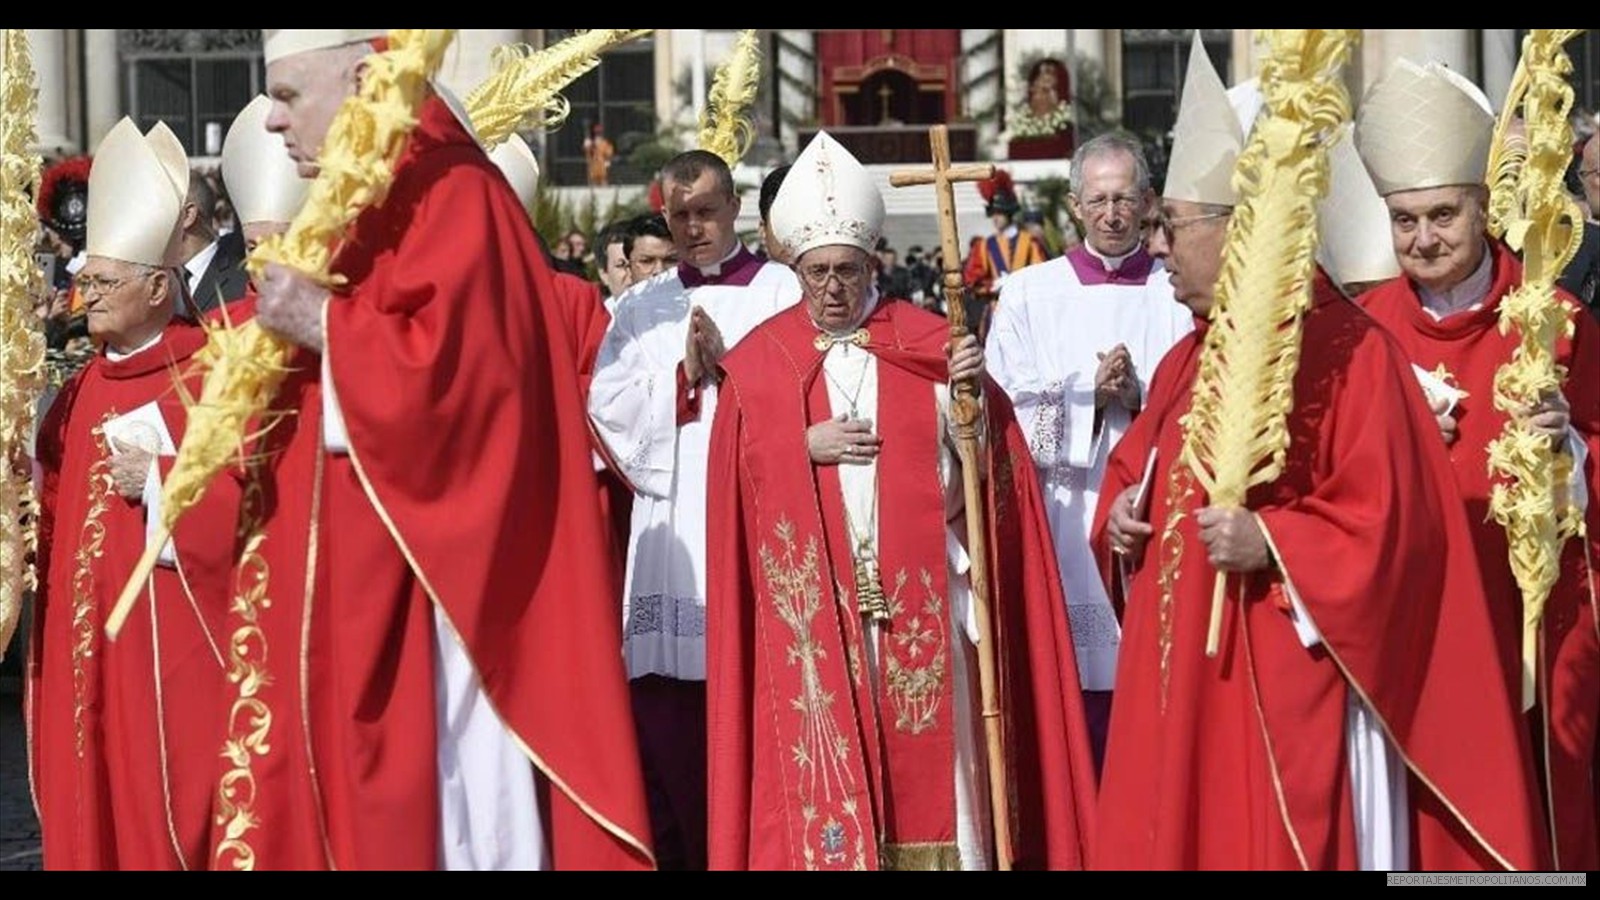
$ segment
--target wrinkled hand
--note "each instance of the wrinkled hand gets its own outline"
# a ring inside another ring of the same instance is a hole
[[[946,353],[949,360],[949,380],[953,383],[969,378],[981,379],[985,371],[985,360],[982,346],[975,335],[967,333],[953,349],[947,344]]]
[[[1445,411],[1451,406],[1447,400],[1441,398],[1437,400],[1430,400],[1430,407],[1435,417],[1442,436],[1447,446],[1453,445],[1459,436],[1457,419]]]
[[[154,457],[153,452],[114,438],[113,444],[118,452],[111,458],[111,475],[116,493],[129,500],[137,501],[142,499],[144,488]]]
[[[1559,447],[1565,440],[1570,422],[1570,404],[1558,390],[1544,396],[1539,403],[1530,408],[1519,409],[1519,418],[1523,419],[1530,430],[1550,438],[1553,444]]]
[[[685,357],[685,374],[691,383],[697,383],[715,370],[726,350],[720,331],[713,319],[698,305],[691,310]]]
[[[1111,351],[1097,354],[1098,363],[1095,379],[1095,396],[1096,408],[1102,408],[1114,399],[1131,411],[1138,409],[1141,388],[1134,374],[1134,368],[1130,353],[1124,344],[1119,343]]]
[[[1217,570],[1232,572],[1253,572],[1268,568],[1271,561],[1268,546],[1254,515],[1246,509],[1208,507],[1198,511],[1196,517],[1200,538],[1207,548],[1210,561]]]
[[[842,413],[834,418],[809,426],[807,430],[807,441],[810,457],[814,463],[821,465],[851,464],[856,465],[866,465],[875,460],[880,450],[881,440],[872,430],[872,422],[862,419],[849,419],[847,414]]]
[[[1115,499],[1108,514],[1107,533],[1113,552],[1127,557],[1136,563],[1154,530],[1152,525],[1139,518],[1140,512],[1133,507],[1139,488],[1137,484],[1124,489]]]
[[[332,294],[301,271],[269,262],[263,271],[255,317],[261,325],[290,341],[319,353],[323,352],[322,307]]]

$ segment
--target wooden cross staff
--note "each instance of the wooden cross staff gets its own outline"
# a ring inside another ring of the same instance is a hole
[[[998,869],[1011,869],[1010,818],[1003,741],[1003,724],[999,701],[995,630],[990,605],[987,565],[985,508],[979,482],[979,430],[981,386],[974,377],[951,385],[951,404],[958,454],[961,463],[966,510],[971,585],[980,638],[978,647],[982,712],[986,733],[990,799]],[[952,348],[969,333],[965,319],[964,292],[952,183],[993,178],[992,164],[951,166],[947,126],[937,125],[930,129],[933,170],[893,172],[889,183],[894,187],[933,184],[936,192],[943,262],[942,275]]]

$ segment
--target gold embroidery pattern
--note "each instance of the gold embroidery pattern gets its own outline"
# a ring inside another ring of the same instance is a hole
[[[245,836],[262,823],[254,811],[257,787],[252,767],[253,757],[270,753],[268,741],[272,725],[272,710],[257,695],[273,681],[266,667],[268,648],[259,620],[262,612],[270,607],[268,566],[260,551],[266,537],[260,528],[264,512],[259,466],[253,471],[241,499],[241,533],[248,536],[236,572],[230,613],[243,620],[230,637],[228,679],[239,690],[229,712],[227,736],[221,754],[231,765],[218,782],[216,823],[225,830],[213,856],[218,869],[254,870],[255,853]]]
[[[800,666],[801,693],[792,699],[790,707],[802,717],[801,737],[789,751],[800,776],[795,781],[801,794],[805,830],[803,855],[808,869],[843,867],[866,869],[867,854],[854,776],[846,764],[850,744],[831,715],[836,696],[824,689],[818,663],[826,654],[812,634],[812,621],[823,607],[817,538],[808,538],[803,557],[797,562],[794,527],[787,519],[780,519],[773,530],[783,546],[781,559],[765,542],[758,549],[768,592],[781,620],[791,629],[795,641],[787,647],[787,663]]]
[[[937,595],[929,571],[922,569],[919,576],[925,597],[920,609],[909,614],[900,598],[908,578],[904,569],[897,574],[894,592],[888,603],[893,623],[885,647],[885,684],[896,713],[895,730],[916,735],[935,727],[946,675],[948,635],[944,613],[945,600]]]
[[[1184,544],[1180,526],[1195,490],[1195,485],[1189,466],[1175,465],[1169,468],[1168,489],[1169,507],[1159,546],[1160,571],[1159,582],[1161,593],[1158,608],[1158,618],[1160,657],[1160,708],[1163,715],[1166,711],[1171,673],[1171,654],[1173,643],[1175,585],[1180,575]]]
[[[107,509],[114,483],[110,473],[111,462],[103,429],[106,422],[116,417],[115,410],[107,413],[91,432],[97,457],[88,472],[88,507],[75,556],[76,566],[72,581],[73,599],[72,627],[73,639],[72,653],[74,700],[75,753],[80,759],[84,757],[86,738],[85,715],[88,707],[89,677],[87,666],[97,650],[100,631],[93,592],[94,580],[92,562],[102,556],[106,530],[101,518]]]

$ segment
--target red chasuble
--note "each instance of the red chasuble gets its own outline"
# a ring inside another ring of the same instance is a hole
[[[1285,472],[1248,496],[1278,560],[1278,569],[1230,578],[1219,655],[1204,655],[1215,573],[1193,519],[1207,497],[1178,459],[1206,324],[1177,344],[1158,368],[1147,407],[1111,456],[1093,536],[1097,555],[1111,568],[1104,526],[1110,503],[1141,477],[1152,449],[1158,454],[1146,518],[1157,529],[1132,570],[1101,794],[1094,866],[1106,869],[1350,869],[1358,866],[1346,738],[1347,700],[1352,692],[1372,709],[1408,766],[1413,869],[1542,868],[1549,856],[1540,839],[1528,738],[1511,709],[1508,685],[1493,666],[1494,636],[1468,533],[1433,420],[1417,390],[1403,357],[1380,327],[1339,296],[1319,271],[1315,305],[1304,320]],[[1290,621],[1291,590],[1305,606],[1323,641],[1307,650]]]
[[[249,542],[238,572],[253,602],[236,606],[235,626],[253,629],[243,662],[258,676],[239,685],[242,715],[232,719],[222,788],[231,803],[219,818],[218,866],[436,869],[439,851],[435,708],[434,609],[442,610],[468,653],[490,703],[544,779],[544,828],[556,868],[649,868],[648,823],[621,654],[620,627],[575,359],[551,302],[556,290],[523,210],[501,175],[438,98],[429,99],[403,153],[385,204],[362,213],[333,267],[349,284],[324,309],[326,356],[350,440],[349,455],[323,450],[320,359],[302,351],[274,406],[280,417],[264,439],[239,526]]]
[[[174,541],[176,568],[158,564],[135,610],[115,643],[104,636],[104,621],[145,547],[147,510],[139,502],[125,499],[112,488],[106,421],[155,401],[174,443],[182,440],[186,416],[173,376],[206,341],[199,328],[173,322],[156,345],[117,363],[99,354],[63,388],[40,427],[37,452],[44,474],[38,567],[42,575],[29,646],[27,709],[33,789],[41,825],[45,867],[52,869],[197,869],[207,867],[214,768],[227,685],[223,654],[238,483],[225,475],[179,526]],[[187,388],[198,393],[199,378],[191,378]],[[159,458],[164,476],[172,457]]]
[[[1555,865],[1562,869],[1592,870],[1600,867],[1600,837],[1596,830],[1594,762],[1597,718],[1600,714],[1600,636],[1597,626],[1594,561],[1600,560],[1600,385],[1600,328],[1581,306],[1561,292],[1575,334],[1558,342],[1556,362],[1568,370],[1564,393],[1571,406],[1571,422],[1588,446],[1588,547],[1577,537],[1565,542],[1558,581],[1552,589],[1544,611],[1536,708],[1529,714],[1537,746],[1543,745],[1543,795],[1555,798],[1549,824],[1555,839]],[[1366,311],[1391,331],[1413,364],[1440,375],[1468,394],[1457,405],[1458,438],[1447,450],[1465,503],[1485,587],[1494,613],[1501,663],[1518,699],[1521,693],[1521,596],[1508,560],[1508,542],[1504,528],[1489,517],[1487,500],[1494,485],[1502,479],[1489,472],[1487,445],[1501,435],[1508,416],[1493,405],[1495,371],[1509,360],[1520,339],[1514,331],[1503,335],[1498,327],[1501,299],[1522,281],[1522,264],[1502,243],[1492,242],[1493,285],[1481,308],[1437,320],[1424,309],[1413,284],[1402,275],[1360,297]]]
[[[880,564],[893,615],[882,640],[878,701],[862,669],[866,658],[837,468],[811,464],[803,431],[831,415],[815,330],[802,303],[761,325],[725,357],[709,467],[707,620],[709,863],[715,869],[881,868],[952,864],[955,854],[953,653],[969,649],[949,625],[943,486],[938,477],[939,426],[932,385],[946,379],[946,321],[903,302],[882,302],[865,321],[879,376]],[[1002,392],[989,385],[986,482],[991,588],[995,600],[1014,853],[1017,867],[1082,868],[1090,839],[1094,778],[1076,671],[1046,520],[1026,447]]]

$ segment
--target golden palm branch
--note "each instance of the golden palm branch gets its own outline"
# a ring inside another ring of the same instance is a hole
[[[1534,29],[1525,38],[1514,91],[1502,112],[1501,127],[1519,112],[1526,134],[1519,166],[1513,169],[1491,154],[1490,179],[1500,201],[1500,234],[1524,256],[1523,282],[1501,300],[1499,326],[1502,335],[1515,329],[1520,338],[1510,360],[1497,370],[1494,383],[1494,406],[1511,414],[1501,435],[1488,445],[1490,471],[1503,477],[1491,490],[1490,513],[1507,531],[1509,560],[1523,600],[1522,661],[1524,710],[1534,704],[1539,630],[1547,598],[1559,575],[1559,562],[1565,539],[1583,533],[1583,519],[1572,499],[1562,493],[1572,473],[1573,459],[1524,425],[1521,412],[1562,389],[1568,372],[1554,360],[1557,340],[1573,334],[1572,312],[1558,300],[1553,284],[1579,249],[1583,219],[1577,205],[1566,193],[1563,182],[1575,136],[1568,118],[1575,94],[1567,81],[1573,65],[1561,45],[1582,31],[1573,29]]]
[[[1229,223],[1224,261],[1215,294],[1212,324],[1202,350],[1191,411],[1181,420],[1185,430],[1182,458],[1208,493],[1211,506],[1242,507],[1251,486],[1272,482],[1281,472],[1289,440],[1287,418],[1293,406],[1293,380],[1299,363],[1302,316],[1311,305],[1317,239],[1316,202],[1326,193],[1328,181],[1327,139],[1350,115],[1350,102],[1340,72],[1360,32],[1347,30],[1269,30],[1261,37],[1267,46],[1259,78],[1267,116],[1256,123],[1233,174],[1241,199]],[[1218,572],[1207,642],[1208,656],[1217,652],[1225,574]]]
[[[36,404],[45,382],[45,342],[35,311],[35,301],[47,287],[33,254],[38,227],[36,209],[28,199],[36,194],[41,159],[34,151],[37,96],[29,46],[23,29],[6,29],[0,36],[0,660],[18,623],[24,591],[37,587],[37,577],[29,556],[36,547],[38,507],[30,471],[23,454],[33,431]]]
[[[523,44],[497,48],[492,57],[495,71],[468,94],[465,103],[469,117],[485,149],[492,149],[518,131],[534,127],[555,128],[564,122],[570,110],[569,102],[558,92],[597,65],[603,52],[621,44],[649,34],[652,30],[597,29],[579,32],[545,49],[536,51]]]
[[[318,158],[319,171],[305,203],[285,234],[264,240],[249,257],[248,266],[255,276],[268,261],[294,268],[329,286],[341,281],[328,267],[347,228],[366,207],[383,202],[393,178],[394,168],[454,32],[450,30],[397,30],[389,32],[387,50],[368,57],[358,93],[344,102],[332,122]],[[197,356],[197,363],[208,370],[198,399],[189,398],[187,432],[164,485],[161,526],[124,589],[106,624],[108,636],[115,638],[178,519],[199,501],[213,478],[234,459],[242,456],[248,425],[266,411],[286,373],[295,345],[250,321],[238,327],[211,327],[207,345]]]
[[[745,116],[759,89],[761,72],[759,43],[756,30],[750,29],[741,34],[730,57],[718,70],[709,93],[705,110],[701,117],[698,146],[721,157],[731,168],[737,164],[754,140],[754,127]]]

